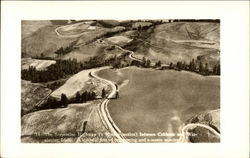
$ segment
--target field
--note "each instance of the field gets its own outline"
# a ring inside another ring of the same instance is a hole
[[[46,57],[51,57],[57,59],[76,59],[79,61],[87,61],[91,57],[95,56],[108,55],[108,53],[104,54],[103,51],[108,45],[103,45],[97,44],[96,40],[100,38],[105,38],[106,34],[110,33],[112,34],[117,33],[122,31],[126,28],[119,26],[112,28],[107,28],[100,26],[92,26],[91,22],[81,22],[73,24],[63,25],[49,24],[51,25],[45,25],[32,33],[33,34],[27,34],[24,39],[22,36],[22,57],[32,57],[41,56],[42,54]],[[65,54],[59,55],[55,54],[54,52],[61,48],[65,48],[73,45],[73,49],[69,52]],[[124,43],[124,39],[126,40],[125,43],[127,42],[128,38],[124,37],[122,42]],[[34,23],[34,27],[37,25]],[[22,26],[26,28],[26,25]]]
[[[61,87],[52,93],[51,97],[58,97],[55,94],[63,92],[69,87],[71,88],[70,91],[72,95],[78,91],[82,91],[86,90],[91,91],[95,91],[98,95],[96,100],[85,102],[87,103],[78,103],[70,104],[64,108],[50,109],[37,111],[23,115],[21,119],[22,128],[21,131],[21,141],[24,143],[73,143],[77,142],[78,143],[84,142],[85,143],[102,143],[102,142],[106,143],[115,141],[110,134],[110,132],[104,125],[101,117],[100,116],[99,107],[103,99],[100,98],[101,92],[102,88],[105,87],[108,94],[110,88],[99,80],[88,76],[89,71],[85,71],[75,75],[71,78]],[[34,95],[34,93],[29,91],[28,95]],[[22,85],[22,90],[25,90],[25,85]],[[73,84],[77,82],[77,87]],[[70,96],[68,92],[67,90],[66,94]],[[22,99],[26,97],[22,95]],[[83,82],[79,84],[80,80]],[[101,136],[97,135],[101,133]],[[22,104],[22,106],[26,104]]]
[[[129,43],[132,39],[129,38],[125,36],[115,36],[105,39],[109,42],[114,43],[112,44],[123,45]]]
[[[21,91],[21,105],[22,113],[24,114],[30,111],[32,111],[36,104],[37,104],[45,97],[51,93],[51,90],[40,84],[36,83],[32,83],[28,81],[22,80],[21,83],[22,90]]]
[[[220,29],[219,24],[215,23],[194,23],[196,22],[190,23],[175,22],[169,23],[159,25],[155,27],[149,38],[143,40],[143,42],[138,45],[136,51],[135,56],[142,58],[143,55],[155,62],[161,58],[162,63],[168,64],[171,62],[175,63],[178,61],[184,61],[188,64],[192,59],[196,59],[198,55],[199,56],[209,56],[213,55],[215,58],[208,61],[204,60],[203,59],[204,63],[209,62],[213,65],[208,65],[211,67],[219,61],[219,46],[220,44],[219,39],[220,35],[219,33]]]
[[[133,68],[126,68],[119,70],[103,70],[99,72],[99,76],[113,81],[122,86],[120,90],[120,98],[110,102],[108,106],[111,116],[116,124],[122,132],[171,132],[178,133],[180,129],[190,117],[209,110],[220,108],[220,78],[205,77],[194,73],[186,72],[179,72],[172,70],[163,71],[150,69],[144,69],[132,67]]]
[[[51,65],[56,63],[56,61],[52,60],[43,60],[28,58],[22,58],[21,63],[22,64],[21,68],[23,69],[27,69],[31,66],[36,68],[38,70],[46,70],[47,67]]]
[[[97,112],[98,105],[101,103],[101,100],[95,100],[97,101],[86,102],[88,103],[71,104],[66,108],[62,108],[46,110],[31,113],[26,115],[22,117],[21,122],[22,120],[22,127],[21,131],[22,137],[22,142],[29,142],[52,143],[72,143],[76,142],[77,138],[84,132],[89,133],[97,133],[102,132],[104,133],[108,131],[104,128]],[[90,142],[84,137],[79,141],[86,142]],[[84,127],[84,121],[87,121],[87,123]]]
[[[55,52],[55,51],[62,47],[64,48],[69,46],[70,44],[71,43],[78,39],[76,38],[62,38],[58,36],[55,32],[55,29],[59,26],[55,25],[50,25],[52,26],[46,26],[38,30],[29,36],[23,39],[22,40],[22,52],[26,54],[24,55],[27,57],[31,57],[40,56],[43,52],[44,56],[54,57],[57,55],[53,53]]]
[[[75,36],[73,35],[81,36],[82,33],[88,31],[94,30],[98,28],[94,26],[90,26],[91,22],[82,22],[78,23],[69,25],[63,26],[57,29],[58,32],[63,36]]]
[[[42,20],[36,20],[38,21],[32,20],[22,20],[21,24],[22,30],[22,38],[28,37],[29,36],[34,32],[35,32],[39,29],[45,26],[48,26],[53,24],[50,21],[46,20],[40,21]]]
[[[78,73],[74,75],[70,78],[60,87],[54,91],[51,95],[52,97],[60,99],[58,98],[60,98],[62,93],[63,93],[69,98],[70,98],[74,97],[77,92],[83,92],[87,90],[90,91],[94,91],[99,97],[101,94],[102,87],[103,88],[108,89],[108,85],[103,83],[100,81],[90,77],[89,74],[90,72],[95,71],[95,69],[87,69],[89,70],[83,70]]]

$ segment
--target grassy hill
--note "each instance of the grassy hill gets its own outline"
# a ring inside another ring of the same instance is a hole
[[[178,133],[181,127],[186,121],[190,117],[205,111],[220,108],[220,78],[205,77],[194,73],[186,72],[179,72],[170,70],[168,71],[163,71],[131,67],[129,68],[124,68],[120,70],[103,70],[99,72],[99,76],[115,82],[120,86],[123,85],[120,89],[120,98],[110,102],[108,106],[111,116],[116,124],[122,132],[174,132]]]
[[[210,69],[221,60],[219,59],[220,45],[220,24],[211,22],[176,22],[159,24],[154,26],[151,22],[121,21],[121,22],[113,20],[102,20],[98,21],[93,21],[89,22],[87,21],[70,24],[68,24],[60,25],[54,22],[50,25],[46,23],[40,26],[40,28],[29,36],[22,39],[22,51],[26,57],[32,57],[41,55],[43,53],[45,56],[56,57],[55,51],[62,47],[65,48],[69,46],[74,42],[74,46],[79,49],[74,49],[69,53],[58,58],[66,59],[73,58],[82,61],[86,61],[87,59],[103,52],[103,51],[107,45],[99,46],[101,45],[96,44],[96,40],[104,38],[113,40],[116,37],[128,38],[133,40],[132,44],[136,51],[135,56],[141,58],[144,56],[155,62],[161,59],[162,63],[168,64],[171,62],[175,63],[178,61],[189,62],[193,59],[197,59],[198,56],[201,62],[209,64]],[[60,37],[55,31],[55,29],[61,26],[61,28],[57,30],[62,36]],[[143,29],[137,27],[146,25],[147,27]],[[34,27],[40,25],[35,22]],[[24,24],[23,31],[27,30]]]
[[[31,35],[32,33],[37,31],[40,27],[41,28],[45,26],[49,26],[53,24],[50,21],[46,20],[22,20],[21,23],[22,32],[21,33],[22,39],[27,37]]]
[[[55,52],[55,51],[62,47],[64,48],[70,45],[73,41],[78,40],[74,38],[61,38],[56,35],[55,30],[58,26],[53,26],[55,25],[52,26],[46,26],[33,33],[29,36],[23,39],[22,40],[22,52],[25,53],[25,56],[30,57],[40,56],[43,53],[45,56],[54,57],[57,55],[53,53]]]
[[[22,90],[21,91],[21,106],[22,114],[25,114],[31,111],[35,108],[36,104],[37,104],[44,98],[51,93],[51,91],[50,89],[46,87],[41,84],[36,83],[32,83],[28,81],[22,80],[21,83]]]
[[[21,141],[26,143],[30,142],[51,143],[74,143],[79,136],[79,131],[80,133],[84,132],[84,121],[87,121],[87,125],[85,128],[88,132],[88,128],[93,128],[97,131],[103,128],[101,120],[96,116],[98,105],[102,102],[99,100],[90,102],[78,104],[70,104],[67,108],[63,108],[44,110],[31,113],[23,116],[21,120],[22,122],[22,127],[21,131],[22,137]],[[91,124],[94,120],[96,124]]]
[[[96,40],[100,38],[112,37],[112,35],[123,31],[126,28],[121,26],[110,28],[105,28],[101,26],[92,26],[93,24],[88,22],[81,22],[72,24],[62,25],[56,25],[53,23],[55,25],[42,26],[36,31],[29,35],[22,38],[22,57],[32,57],[41,56],[42,54],[46,57],[58,58],[63,59],[75,58],[79,61],[86,61],[91,57],[105,53],[103,50],[110,45],[100,45],[96,44]],[[61,48],[65,49],[72,46],[72,49],[67,53],[62,55],[58,55],[54,53]],[[26,24],[21,30],[25,31]]]
[[[189,62],[193,59],[195,59],[199,56],[203,56],[204,63],[208,62],[212,64],[219,62],[219,55],[218,53],[220,49],[219,46],[220,42],[219,41],[220,37],[219,32],[220,32],[220,28],[218,23],[191,22],[187,23],[179,22],[174,22],[172,23],[168,23],[157,25],[151,33],[149,37],[142,39],[135,49],[136,53],[135,55],[139,57],[145,56],[153,61],[156,61],[160,59],[163,63],[169,64],[171,62],[175,63],[178,61],[182,61]],[[212,59],[206,60],[205,59],[206,56],[210,56],[214,56],[213,61]],[[211,68],[214,65],[210,65]]]
[[[195,123],[204,124],[209,126],[219,133],[220,133],[220,109],[216,109],[218,110],[213,110],[209,111],[196,115],[192,117],[186,122],[187,124],[191,123]],[[220,142],[220,138],[207,130],[203,128],[199,127],[195,127],[194,129],[190,129],[189,131],[191,134],[189,137],[189,142],[197,143],[204,142]]]
[[[21,69],[29,69],[30,66],[34,67],[38,70],[46,70],[47,67],[51,65],[56,63],[56,61],[52,60],[41,60],[29,58],[22,58],[21,63]]]

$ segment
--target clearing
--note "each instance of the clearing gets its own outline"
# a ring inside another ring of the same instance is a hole
[[[78,37],[82,35],[83,35],[84,32],[94,30],[98,28],[94,26],[91,26],[91,23],[85,22],[79,22],[81,23],[77,23],[63,26],[59,27],[56,30],[55,28],[55,32],[56,32],[58,36],[63,37]]]
[[[51,65],[56,63],[56,61],[54,60],[43,60],[28,58],[22,58],[21,61],[22,66],[21,67],[22,71],[24,69],[29,69],[30,66],[34,67],[38,70],[46,70],[47,67]]]
[[[112,44],[122,45],[126,44],[132,41],[133,40],[125,36],[115,36],[105,39],[109,42],[114,43]]]
[[[101,67],[103,68],[99,68],[93,69],[83,70],[78,73],[74,75],[70,78],[60,87],[54,91],[51,95],[52,97],[60,99],[63,92],[68,98],[72,98],[79,90],[79,92],[83,92],[86,90],[93,91],[98,95],[96,96],[101,96],[101,91],[103,88],[108,89],[108,85],[104,83],[89,76],[89,73],[92,72],[97,71],[102,69],[106,69],[108,67]]]

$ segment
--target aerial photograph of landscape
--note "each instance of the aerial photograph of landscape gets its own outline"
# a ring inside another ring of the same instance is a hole
[[[21,143],[28,143],[217,143],[221,142],[220,133],[220,31],[220,19],[140,19],[136,20],[96,19],[88,19],[76,20],[72,19],[56,20],[21,20],[21,27],[21,122]]]

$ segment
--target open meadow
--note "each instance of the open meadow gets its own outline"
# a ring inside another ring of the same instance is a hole
[[[170,70],[163,71],[159,70],[147,69],[132,67],[128,68],[124,68],[119,70],[112,69],[99,71],[99,76],[115,82],[120,86],[120,98],[111,101],[108,106],[110,114],[114,121],[121,131],[125,133],[132,132],[168,132],[179,133],[181,128],[190,117],[203,112],[220,108],[220,78],[215,78],[202,76],[197,74],[183,71],[181,72]]]
[[[21,134],[22,132],[22,142],[56,143],[72,143],[76,142],[78,137],[82,135],[84,132],[95,133],[99,133],[98,129],[99,130],[105,130],[100,119],[97,112],[98,105],[101,103],[101,99],[96,101],[89,102],[87,103],[71,104],[66,108],[62,108],[43,110],[36,112],[31,113],[26,115],[22,117],[21,121],[22,125]],[[84,142],[84,139],[80,140]],[[95,122],[95,124],[92,123]],[[107,132],[103,131],[101,132]]]

